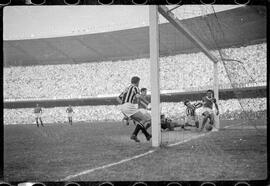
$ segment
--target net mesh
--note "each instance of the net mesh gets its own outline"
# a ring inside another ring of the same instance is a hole
[[[232,89],[233,95],[228,99],[218,101],[222,129],[255,129],[256,132],[262,132],[261,128],[265,128],[266,120],[266,98],[262,94],[260,87],[266,86],[266,45],[265,41],[255,41],[255,43],[247,43],[244,31],[232,27],[226,16],[219,14],[220,7],[203,5],[193,6],[167,6],[168,9],[189,31],[192,34],[204,43],[209,50],[209,52],[219,60],[218,68],[219,84],[219,89]],[[165,91],[185,92],[190,91],[195,94],[199,91],[204,91],[209,89],[213,89],[213,62],[203,54],[199,48],[188,40],[182,33],[160,15],[159,20],[160,61],[161,89]],[[185,127],[187,131],[180,127],[171,132],[162,132],[162,143],[169,144],[177,143],[199,136],[196,128],[190,127]],[[185,106],[183,102],[185,98],[182,98],[182,101],[177,103],[162,103],[162,112],[170,118],[183,125],[185,124]],[[254,87],[253,92],[253,97],[249,96],[245,99],[243,88]],[[240,24],[245,24],[248,19],[248,14],[247,16],[239,18]],[[201,126],[202,120],[200,109],[197,112]],[[201,99],[194,99],[191,103],[196,103],[201,101]],[[237,39],[238,43],[234,45],[233,40]],[[172,74],[169,72],[171,68],[175,69]],[[227,120],[233,120],[229,124]]]

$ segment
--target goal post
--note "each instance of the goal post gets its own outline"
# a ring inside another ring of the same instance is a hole
[[[218,105],[219,103],[219,86],[218,71],[218,63],[213,63],[213,80],[214,82],[213,84],[214,94]],[[216,129],[220,129],[220,124],[219,115],[214,114],[216,115],[214,115],[215,121],[215,125]]]
[[[160,85],[159,76],[160,78],[159,69],[159,39],[158,18],[158,6],[156,5],[149,5],[149,21],[150,29],[149,27],[150,55],[150,72],[151,94],[151,107],[152,137],[152,146],[155,147],[159,147],[161,143],[161,137],[160,116]]]

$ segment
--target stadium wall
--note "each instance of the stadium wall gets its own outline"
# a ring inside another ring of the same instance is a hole
[[[90,106],[103,105],[117,105],[118,103],[115,96],[110,97],[104,97],[82,98],[72,99],[42,100],[38,100],[16,101],[4,101],[4,109],[27,108],[34,108],[38,104],[43,107],[47,108],[56,107],[65,107],[69,105],[76,106],[87,106],[92,105]],[[240,97],[244,99],[247,98],[265,98],[267,93],[266,86],[258,86],[254,87],[248,87],[233,89],[223,89],[219,90],[219,99],[222,100],[235,99]],[[199,100],[205,95],[205,91],[195,91],[197,92],[191,91],[193,92],[181,92],[161,94],[160,98],[162,102],[181,102],[187,99],[192,101]],[[235,92],[237,92],[237,96],[236,97]]]

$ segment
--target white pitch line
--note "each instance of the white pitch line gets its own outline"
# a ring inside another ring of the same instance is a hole
[[[169,147],[178,145],[189,141],[195,139],[205,136],[211,133],[209,131],[208,133],[204,133],[199,135],[188,138],[182,141],[178,142],[168,145]]]
[[[197,136],[194,136],[190,138],[186,139],[182,141],[178,142],[168,145],[169,147],[181,144],[189,141],[195,139],[208,135],[213,132],[217,132],[215,131],[209,131],[211,132],[204,133]],[[238,126],[246,122],[242,122],[235,125],[226,126],[223,128],[226,128]]]
[[[116,165],[132,160],[145,156],[152,153],[157,150],[151,150],[145,153],[141,154],[140,154],[136,156],[134,156],[130,158],[124,159],[118,162],[113,163],[109,164],[99,167],[94,168],[92,169],[86,170],[82,172],[72,175],[68,176],[60,181],[66,181],[72,178],[87,174],[93,172],[97,170],[99,170],[114,166],[115,165]]]
[[[118,162],[113,163],[91,169],[86,170],[76,174],[68,176],[60,181],[66,181],[73,178],[83,175],[93,172],[97,170],[99,170],[111,167],[117,165],[127,162],[131,160],[137,159],[141,157],[145,156],[154,152],[158,150],[151,150],[145,153],[139,155],[124,159]],[[195,139],[208,135],[214,131],[210,132],[209,132],[188,138],[182,141],[168,145],[170,147],[178,145],[189,141]],[[227,128],[232,127],[232,126],[227,126],[223,128]],[[241,125],[243,122],[233,126]]]
[[[97,170],[99,170],[107,168],[127,162],[131,160],[137,159],[141,157],[145,156],[154,152],[158,150],[157,149],[155,150],[151,150],[145,153],[137,155],[138,156],[132,156],[134,157],[124,159],[118,162],[113,163],[91,169],[87,170],[84,171],[73,175],[68,176],[65,178],[60,181],[66,181],[73,178],[83,175],[93,172]],[[179,145],[179,144],[187,142],[191,140],[199,138],[208,134],[210,133],[205,133],[203,134],[186,139],[180,142],[168,145],[168,146],[172,146]]]

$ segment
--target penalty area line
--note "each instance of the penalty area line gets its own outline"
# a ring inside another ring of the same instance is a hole
[[[155,152],[155,150],[151,150],[145,153],[134,156],[130,158],[127,158],[117,162],[113,163],[98,167],[91,169],[86,170],[73,175],[68,176],[60,181],[66,181],[76,177],[81,176],[87,174],[88,174],[97,170],[99,170],[111,167],[117,165],[127,162],[132,160],[137,159],[141,157],[145,156],[154,152]]]

